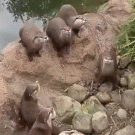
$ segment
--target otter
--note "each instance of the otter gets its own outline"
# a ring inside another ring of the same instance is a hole
[[[21,39],[19,42],[20,44],[21,42],[26,49],[29,60],[30,61],[34,60],[33,59],[33,56],[38,55],[36,56],[41,57],[40,53],[39,52],[42,48],[43,44],[48,40],[48,38],[44,32],[39,31],[37,27],[33,24],[27,23],[25,23],[23,27],[20,29],[19,34],[19,35]]]
[[[67,26],[65,22],[62,18],[58,17],[57,17],[55,18],[54,18],[50,20],[49,19],[48,25],[46,31],[47,34],[50,39],[52,39],[53,45],[55,50],[57,51],[58,55],[58,56],[62,56],[63,52],[61,51],[66,51],[66,53],[70,53],[68,52],[69,50],[69,48],[72,43],[72,38],[73,34],[71,28]]]
[[[46,109],[45,109],[40,112],[36,120],[31,129],[32,130],[30,130],[28,135],[51,135],[52,131],[51,132],[52,128],[52,121],[56,116],[56,114],[53,108],[48,109],[50,108]]]
[[[76,10],[73,6],[69,4],[67,4],[63,5],[60,9],[59,14],[58,12],[58,17],[60,17],[66,22],[67,26],[71,27],[73,31],[74,31],[77,35],[79,31],[81,27],[81,26],[85,24],[87,20],[86,19],[86,18],[81,15],[78,15],[77,11]]]
[[[24,124],[24,126],[29,126],[27,127],[31,128],[37,117],[40,111],[40,109],[38,105],[38,99],[36,98],[36,94],[39,88],[38,84],[29,84],[26,88],[22,96],[20,104],[20,108],[19,112],[20,118],[20,123],[18,124]]]
[[[98,81],[100,84],[101,84],[107,81],[109,81],[113,83],[116,88],[117,84],[117,79],[116,74],[117,70],[116,67],[117,69],[116,54],[115,49],[112,48],[110,51],[107,50],[102,53],[99,57],[98,68],[99,72],[98,70],[98,77],[97,75]]]

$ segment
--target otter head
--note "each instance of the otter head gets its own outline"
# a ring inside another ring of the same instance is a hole
[[[86,18],[81,16],[76,16],[78,17],[74,17],[74,21],[72,29],[78,30],[82,27],[81,26],[85,24],[87,20]]]
[[[27,101],[28,100],[34,99],[36,101],[37,100],[36,95],[36,94],[39,89],[39,85],[37,84],[32,84],[27,86],[25,91],[24,93],[24,97]]]
[[[52,120],[55,119],[56,115],[56,111],[55,113],[54,108],[47,108],[43,110],[39,113],[37,120],[38,122],[43,123],[48,125],[51,130],[52,128]]]
[[[72,31],[70,27],[66,26],[68,27],[61,28],[60,31],[60,39],[64,42],[65,42],[69,41],[72,35]]]
[[[114,60],[113,60],[109,57],[105,57],[107,58],[103,58],[102,60],[102,64],[101,67],[102,65],[101,70],[101,74],[105,76],[108,76],[114,74],[115,70],[114,72],[115,68]]]
[[[37,35],[36,35],[34,39],[34,44],[38,45],[41,44],[45,43],[48,39],[49,39],[47,35],[41,34]]]

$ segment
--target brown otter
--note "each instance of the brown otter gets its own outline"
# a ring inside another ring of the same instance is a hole
[[[52,125],[52,121],[56,116],[56,114],[53,108],[49,109],[45,109],[40,112],[34,124],[29,132],[29,134],[27,135],[51,135]]]
[[[82,17],[84,16],[78,15],[78,14],[76,10],[73,6],[69,4],[66,4],[61,7],[59,12],[58,15],[60,17],[65,21],[68,26],[72,28],[72,30],[76,33],[78,33],[82,25],[84,25],[86,21],[86,18]]]
[[[20,111],[19,113],[21,120],[20,118],[20,123],[18,124],[24,124],[25,126],[27,125],[30,129],[31,127],[35,121],[40,111],[40,109],[37,103],[38,101],[36,97],[36,95],[35,95],[39,88],[40,87],[36,84],[31,84],[27,86],[25,91],[24,91],[23,95],[21,99],[20,107]],[[22,122],[24,123],[21,123]]]
[[[38,28],[33,24],[25,23],[23,27],[20,29],[19,34],[21,39],[20,43],[21,42],[26,49],[27,53],[28,56],[30,61],[34,60],[33,59],[33,56],[36,55],[40,57],[42,56],[39,53],[39,52],[42,48],[43,44],[45,43],[48,38],[45,34],[45,33],[42,32],[38,30]]]
[[[117,71],[116,67],[117,67],[116,57],[116,53],[114,49],[113,48],[109,51],[107,50],[102,53],[99,57],[98,67],[99,71],[98,70],[98,74],[97,78],[98,76],[98,81],[100,84],[105,82],[106,81],[110,81],[115,84],[113,85],[116,86],[117,84],[116,71]]]
[[[58,53],[59,56],[63,55],[60,53],[63,51],[67,51],[72,42],[72,29],[71,31],[70,27],[67,26],[64,20],[59,17],[58,17],[51,19],[48,23],[48,24],[46,32],[49,38],[50,37],[52,39],[54,47]]]

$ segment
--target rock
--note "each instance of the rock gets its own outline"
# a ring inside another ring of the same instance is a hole
[[[67,123],[67,124],[71,124],[72,120],[72,119],[74,116],[76,112],[81,110],[81,104],[73,99],[67,96],[60,96],[56,97],[53,101],[53,105],[57,115],[60,121]]]
[[[62,123],[56,119],[55,118],[52,122],[52,133],[53,135],[57,135],[63,131],[72,130],[73,129],[72,125],[67,124],[63,123]]]
[[[118,69],[117,70],[117,75],[121,75],[120,76],[124,74],[124,70]]]
[[[82,132],[87,134],[88,133],[89,135],[92,131],[92,122],[91,124],[92,115],[88,113],[84,112],[77,112],[74,117],[72,121],[73,126],[75,130]]]
[[[122,95],[121,103],[122,101],[122,103],[128,110],[133,111],[135,110],[135,90],[126,90]]]
[[[75,130],[72,130],[68,131],[64,131],[59,134],[60,135],[84,135],[84,134],[79,132]]]
[[[95,96],[92,96],[86,100],[82,106],[82,110],[91,114],[93,114],[99,111],[105,111],[105,108]]]
[[[111,100],[110,96],[105,92],[98,92],[96,96],[101,103],[105,104],[110,102]]]
[[[133,74],[129,74],[127,75],[128,81],[128,87],[129,89],[133,89],[135,86],[135,73]]]
[[[113,87],[113,84],[110,82],[106,82],[108,83],[104,83],[99,87],[99,91],[104,92],[108,92],[112,91]]]
[[[132,126],[128,126],[114,133],[114,135],[135,135],[135,128]]]
[[[127,118],[127,114],[126,110],[122,109],[119,109],[117,113],[117,116],[121,119],[123,120]]]
[[[135,62],[132,62],[128,67],[129,70],[133,73],[135,70]]]
[[[118,108],[118,104],[114,102],[110,102],[110,103],[105,105],[106,111],[107,116],[110,117],[113,115],[114,115],[114,113],[118,112],[119,106]]]
[[[120,80],[120,85],[123,87],[127,87],[128,85],[128,81],[126,77],[121,77]]]
[[[120,58],[120,68],[123,69],[126,67],[127,67],[127,66],[131,61],[131,57],[127,57],[129,56]]]
[[[68,96],[74,99],[79,102],[82,102],[89,94],[89,93],[88,89],[80,85],[76,84],[74,84],[74,85],[68,88],[67,91],[67,96]]]
[[[99,112],[94,113],[92,119],[92,126],[95,131],[99,133],[100,133],[106,129],[107,129],[109,125],[108,118],[105,112],[103,112],[99,111]]]
[[[121,98],[117,92],[116,91],[112,91],[112,93],[111,91],[109,95],[111,96],[111,101],[116,103],[120,103],[121,99]]]

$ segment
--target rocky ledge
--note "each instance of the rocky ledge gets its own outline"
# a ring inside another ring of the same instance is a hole
[[[100,87],[96,87],[94,81],[98,68],[99,57],[103,54],[108,54],[112,49],[116,50],[116,55],[117,53],[117,47],[114,39],[116,35],[120,30],[119,26],[124,24],[130,17],[132,12],[132,6],[128,0],[109,0],[106,4],[99,9],[98,13],[87,13],[83,15],[87,18],[87,22],[81,29],[79,33],[80,39],[76,36],[73,37],[73,43],[71,46],[71,50],[69,55],[65,55],[61,58],[57,57],[55,50],[53,49],[51,41],[45,44],[40,53],[41,53],[42,57],[34,57],[33,61],[29,63],[24,47],[17,41],[8,44],[3,50],[1,55],[0,70],[0,78],[1,82],[0,93],[1,120],[0,127],[0,131],[3,135],[10,134],[14,131],[15,124],[17,117],[17,111],[16,105],[20,100],[20,98],[28,83],[34,83],[38,81],[40,85],[40,90],[38,93],[39,104],[45,107],[49,107],[53,105],[57,114],[57,119],[62,123],[68,125],[67,128],[63,128],[64,132],[63,134],[69,134],[68,128],[71,128],[70,134],[93,134],[98,135],[102,134],[107,135],[116,135],[123,134],[135,135],[135,113],[134,115],[135,107],[134,103],[135,99],[135,81],[134,64],[130,58],[122,58],[117,56],[117,72],[118,86],[120,86],[113,91],[113,84],[109,82],[103,83]]]

